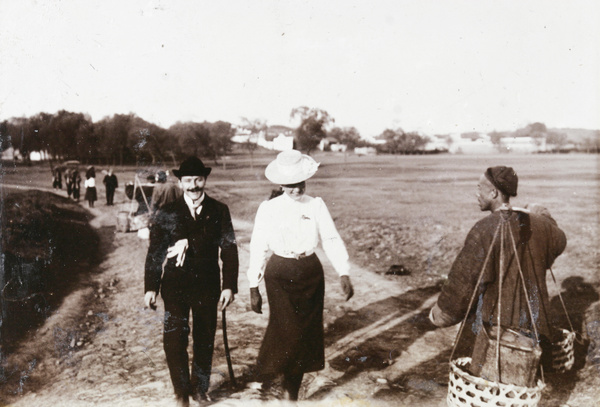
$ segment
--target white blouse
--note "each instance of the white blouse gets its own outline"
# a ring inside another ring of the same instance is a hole
[[[90,188],[95,187],[95,178],[93,177],[86,179],[84,183],[84,187],[86,188]]]
[[[263,278],[266,264],[271,252],[284,257],[293,257],[312,254],[318,245],[320,237],[324,251],[335,269],[340,276],[349,274],[349,255],[324,202],[321,198],[304,195],[297,201],[284,194],[261,204],[256,215],[253,232],[250,244],[250,260],[247,275],[250,287],[257,287]]]

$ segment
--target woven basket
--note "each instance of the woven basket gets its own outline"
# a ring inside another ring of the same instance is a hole
[[[575,333],[564,329],[561,329],[563,339],[559,342],[552,344],[552,369],[556,372],[565,372],[571,369],[574,364],[574,345]]]
[[[464,368],[470,364],[471,358],[466,357],[457,359],[451,362],[451,367],[447,401],[448,407],[485,407],[489,406],[532,407],[537,406],[540,400],[542,391],[545,385],[539,380],[537,387],[532,388],[487,381],[487,380],[469,374]]]

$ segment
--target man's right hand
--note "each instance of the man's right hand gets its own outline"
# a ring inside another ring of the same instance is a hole
[[[184,263],[185,257],[186,252],[188,248],[188,239],[180,239],[172,246],[167,248],[167,258],[176,257],[176,267],[182,267]]]
[[[251,304],[251,308],[255,313],[262,314],[262,298],[260,293],[258,287],[252,287],[251,289],[250,287]]]
[[[145,294],[144,303],[145,301],[145,306],[154,310],[156,310],[156,301],[157,293],[153,291],[147,291]]]

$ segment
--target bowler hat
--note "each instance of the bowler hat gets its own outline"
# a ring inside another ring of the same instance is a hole
[[[206,167],[200,159],[194,156],[191,156],[184,160],[180,165],[178,170],[174,169],[173,173],[176,177],[180,179],[184,176],[203,176],[205,177],[209,175],[212,169],[211,167]]]
[[[284,185],[289,185],[298,183],[306,180],[314,175],[317,171],[319,164],[311,157],[302,153],[297,150],[287,150],[278,154],[277,158],[270,163],[265,170],[265,177],[275,184]]]

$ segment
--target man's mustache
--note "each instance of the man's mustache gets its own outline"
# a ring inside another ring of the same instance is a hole
[[[201,192],[202,190],[202,188],[200,188],[196,187],[196,188],[187,189],[187,191],[192,192]]]

